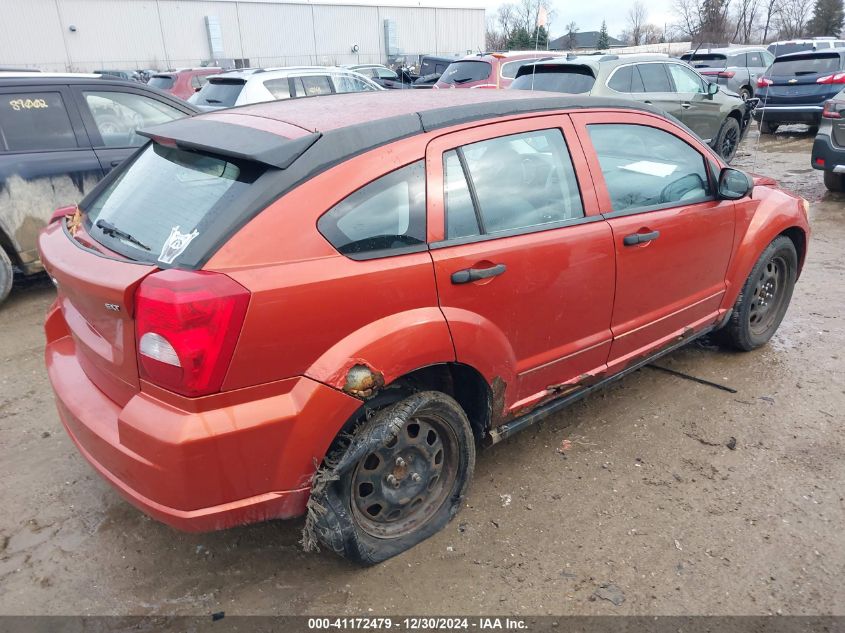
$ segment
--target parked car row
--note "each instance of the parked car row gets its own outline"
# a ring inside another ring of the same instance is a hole
[[[46,317],[46,366],[62,423],[86,460],[132,504],[161,521],[183,530],[202,531],[306,514],[304,541],[369,566],[401,553],[441,530],[465,504],[478,446],[495,443],[707,332],[727,346],[748,351],[766,344],[781,323],[803,264],[809,237],[807,202],[764,179],[731,168],[690,130],[654,105],[616,99],[516,91],[380,91],[316,99],[287,99],[156,125],[143,133],[152,140],[71,208],[59,210],[39,238],[40,253],[59,295]]]

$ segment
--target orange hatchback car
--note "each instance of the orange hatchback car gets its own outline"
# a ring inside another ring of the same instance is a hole
[[[809,233],[806,202],[768,180],[731,169],[690,131],[646,104],[502,91],[394,91],[377,94],[351,94],[253,105],[172,122],[146,131],[150,141],[92,191],[76,209],[59,210],[39,238],[42,258],[59,291],[46,320],[46,362],[62,422],[85,458],[130,502],[166,524],[194,532],[307,513],[305,538],[362,564],[374,564],[411,547],[441,529],[459,510],[473,471],[477,446],[495,442],[708,331],[734,347],[748,351],[766,343],[781,323],[806,254]]]

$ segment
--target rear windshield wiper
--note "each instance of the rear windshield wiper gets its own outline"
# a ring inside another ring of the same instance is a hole
[[[208,98],[206,98],[205,101],[207,103],[222,103],[222,101],[218,99]]]
[[[146,245],[139,240],[128,233],[119,229],[106,220],[100,219],[95,224],[104,234],[120,238],[136,245],[144,250],[151,251],[150,247]]]
[[[461,78],[453,80],[453,83],[457,84],[461,84],[470,81],[474,80],[473,79],[472,77],[469,77],[465,78]]]

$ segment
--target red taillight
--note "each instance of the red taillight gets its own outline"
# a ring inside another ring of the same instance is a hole
[[[733,71],[722,71],[718,73],[718,77],[721,78],[725,78],[729,79],[734,77],[736,73]]]
[[[146,277],[138,289],[136,296],[135,321],[140,376],[159,386],[190,397],[206,395],[220,390],[242,327],[251,294],[238,283],[223,274],[203,271],[187,271],[168,269]]]
[[[830,100],[825,102],[822,114],[823,118],[838,119],[842,119],[842,112],[845,111],[845,102]]]
[[[774,82],[770,79],[765,77],[760,77],[757,81],[757,86],[758,88],[762,88],[767,87],[773,85]]]
[[[822,84],[845,84],[845,72],[843,72],[818,78],[815,83]]]

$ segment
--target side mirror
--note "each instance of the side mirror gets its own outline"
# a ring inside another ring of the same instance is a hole
[[[719,198],[729,200],[737,200],[745,197],[753,190],[753,179],[746,173],[730,167],[721,169],[718,182],[718,194]]]
[[[708,86],[707,90],[709,95],[712,96],[719,92],[720,86],[716,83],[709,83]]]

